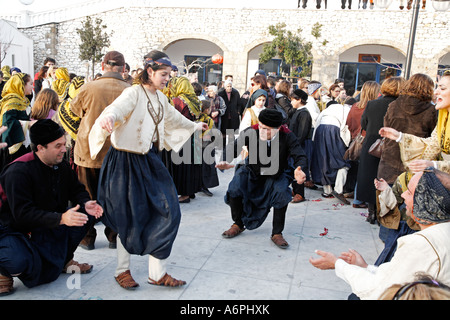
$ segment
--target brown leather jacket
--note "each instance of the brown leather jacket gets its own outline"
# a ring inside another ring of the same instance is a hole
[[[101,168],[103,160],[111,145],[109,137],[95,160],[91,159],[88,139],[90,131],[95,121],[105,108],[113,102],[122,92],[126,88],[131,87],[122,77],[121,73],[113,72],[106,72],[102,77],[97,80],[87,83],[82,86],[78,95],[71,102],[71,110],[81,118],[74,150],[74,161],[76,165],[89,168]]]

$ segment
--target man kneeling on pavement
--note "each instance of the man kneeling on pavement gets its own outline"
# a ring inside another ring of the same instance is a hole
[[[243,164],[239,164],[229,185],[225,198],[226,203],[230,205],[232,218],[234,222],[230,229],[221,234],[226,238],[232,238],[243,232],[246,228],[250,230],[258,228],[265,220],[271,208],[273,208],[273,225],[271,239],[279,248],[287,248],[288,244],[282,234],[284,227],[287,207],[292,198],[292,191],[289,187],[294,179],[300,184],[304,183],[307,175],[300,169],[307,166],[307,158],[296,137],[286,126],[282,126],[283,120],[282,114],[274,109],[264,109],[258,117],[259,123],[243,131],[235,141],[227,145],[227,155],[233,155],[233,159],[237,157],[243,148],[249,152]],[[233,164],[223,161],[215,166],[221,170],[233,168]]]
[[[87,227],[103,214],[103,208],[91,199],[83,184],[79,182],[76,174],[63,158],[66,151],[66,140],[64,131],[57,123],[47,119],[38,121],[30,127],[31,147],[33,151],[19,158],[5,168],[0,177],[0,295],[13,293],[13,276],[18,277],[27,288],[55,281],[62,272],[74,272],[87,273],[91,271],[92,265],[79,263],[73,260],[74,252],[86,233]]]

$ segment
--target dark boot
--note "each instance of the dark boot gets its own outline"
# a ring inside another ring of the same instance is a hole
[[[83,239],[80,243],[79,246],[86,250],[91,250],[95,249],[95,245],[94,245],[96,237],[96,230],[94,226],[95,225],[92,225],[87,232],[86,236]]]
[[[376,207],[372,204],[369,203],[368,206],[368,216],[366,220],[368,222],[371,224],[375,224],[377,220],[376,213]]]
[[[109,227],[105,227],[104,234],[105,232],[105,236],[106,236],[109,243],[109,248],[112,249],[116,249],[117,241],[117,232],[116,232],[110,228]]]

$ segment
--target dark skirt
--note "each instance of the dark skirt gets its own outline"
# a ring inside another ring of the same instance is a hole
[[[243,213],[242,220],[246,228],[250,230],[258,228],[265,220],[271,208],[282,208],[289,204],[292,199],[292,192],[289,186],[293,180],[292,173],[292,168],[290,168],[277,177],[255,175],[246,165],[242,165],[237,169],[233,178],[229,185],[225,197],[225,201],[228,205],[228,197],[238,198],[242,198],[243,202]]]
[[[172,178],[176,188],[177,194],[182,196],[193,195],[197,192],[201,191],[202,183],[202,170],[201,149],[194,148],[194,139],[192,136],[184,145],[182,149],[178,153],[174,153],[174,151],[163,151],[161,154],[163,161]],[[184,153],[190,151],[190,155]]]
[[[159,259],[165,259],[169,256],[178,231],[181,215],[176,189],[169,173],[158,155],[155,146],[145,155],[141,155],[117,150],[111,147],[104,160],[99,178],[98,199],[99,204],[104,208],[103,223],[117,232],[124,247],[129,253],[142,255],[149,254]]]
[[[322,185],[334,185],[338,169],[345,167],[351,168],[349,162],[344,160],[343,157],[347,148],[342,140],[340,136],[340,130],[337,126],[331,125],[319,125],[316,130],[314,141],[314,147],[311,162],[311,173],[313,182]]]
[[[203,156],[202,167],[202,186],[206,188],[213,188],[218,186],[219,185],[219,181],[215,161],[212,160],[215,159],[215,149],[210,147],[211,151],[211,157],[206,159],[205,158],[205,151],[210,149],[203,148],[203,153],[202,151]]]
[[[306,175],[306,181],[310,181],[311,179],[311,172],[310,174],[311,163],[314,146],[313,142],[311,139],[307,139],[303,142],[302,147],[306,154],[308,161],[308,167],[306,168],[302,168],[302,171],[304,171]]]

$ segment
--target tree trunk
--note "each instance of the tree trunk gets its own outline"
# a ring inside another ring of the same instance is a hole
[[[92,62],[92,80],[96,79],[95,78],[95,60],[93,57]]]

